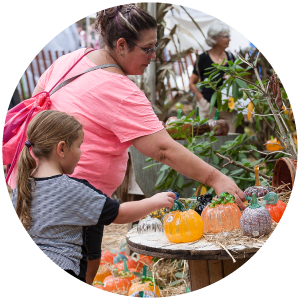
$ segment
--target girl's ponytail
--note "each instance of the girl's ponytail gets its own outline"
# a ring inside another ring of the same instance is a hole
[[[80,132],[82,129],[82,124],[74,118],[74,117],[62,112],[50,110],[46,110],[39,113],[32,119],[27,128],[27,140],[20,154],[18,162],[17,189],[17,200],[16,211],[19,218],[26,230],[30,229],[31,218],[30,213],[32,198],[32,190],[35,186],[35,182],[31,175],[37,166],[36,159],[41,160],[49,158],[54,147],[61,141],[65,141],[68,148],[71,148],[72,144],[79,136]],[[33,156],[31,155],[29,147],[31,149]]]
[[[16,211],[19,218],[26,230],[28,230],[30,226],[31,220],[30,211],[32,196],[32,184],[34,183],[33,179],[30,179],[30,175],[36,167],[36,161],[32,156],[27,146],[24,146],[22,150],[20,155],[18,164],[17,187],[18,194],[17,195],[17,200]]]

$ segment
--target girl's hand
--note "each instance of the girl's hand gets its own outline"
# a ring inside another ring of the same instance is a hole
[[[156,206],[155,210],[157,210],[165,207],[169,209],[173,206],[174,202],[175,198],[176,200],[176,195],[172,192],[163,192],[155,195],[150,198],[154,203],[154,201],[156,202]]]

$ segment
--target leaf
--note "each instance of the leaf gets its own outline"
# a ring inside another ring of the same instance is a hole
[[[143,277],[143,274],[141,273],[137,273],[139,272],[132,271],[131,273],[135,275],[136,277],[141,278]]]
[[[236,80],[233,82],[232,93],[233,98],[237,99],[239,95],[239,88],[237,83]]]
[[[209,114],[211,114],[214,107],[215,107],[215,103],[217,98],[217,93],[219,92],[215,91],[211,98],[210,105]]]
[[[159,183],[160,183],[163,178],[165,174],[165,171],[164,171],[162,172],[161,172],[155,184],[156,187]]]
[[[229,172],[229,170],[225,168],[223,168],[219,171],[225,175]]]
[[[162,164],[160,163],[156,163],[154,164],[153,164],[143,167],[143,170],[147,169],[156,165]]]
[[[184,182],[184,178],[182,177],[178,177],[178,179],[176,183],[177,186],[181,189],[183,186]]]
[[[168,169],[170,167],[167,165],[163,165],[160,170],[160,171],[164,171]]]
[[[235,127],[237,128],[241,123],[242,125],[242,121],[244,117],[243,116],[242,112],[241,111],[238,115],[237,113],[237,121]]]
[[[218,155],[217,157],[215,153],[212,153],[211,156],[212,162],[217,165],[218,163],[219,165],[219,160]]]
[[[245,171],[243,170],[245,169],[237,169],[239,170],[235,170],[230,173],[231,176],[240,174]]]
[[[145,160],[145,163],[147,163],[155,159],[152,159],[154,158],[149,157],[148,156]]]
[[[184,272],[178,272],[174,274],[175,277],[180,278],[184,278],[185,276],[186,275],[182,273]]]
[[[173,286],[185,280],[183,279],[179,279],[181,280],[174,281],[170,283],[170,286]]]

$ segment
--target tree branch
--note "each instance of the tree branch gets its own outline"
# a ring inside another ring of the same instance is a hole
[[[254,174],[255,174],[255,171],[236,162],[230,158],[228,158],[218,153],[216,153],[217,156],[228,161],[229,163],[234,165],[245,170]],[[272,177],[270,176],[264,175],[266,174],[259,173],[259,177],[260,176],[270,181],[272,180]]]

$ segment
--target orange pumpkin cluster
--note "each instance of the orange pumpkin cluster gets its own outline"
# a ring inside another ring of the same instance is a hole
[[[93,286],[99,289],[114,293],[120,292],[123,294],[127,294],[129,295],[137,291],[147,290],[152,291],[159,295],[159,289],[155,284],[155,288],[152,284],[152,282],[134,283],[133,285],[132,280],[138,278],[132,273],[135,272],[141,273],[144,266],[150,266],[153,262],[153,257],[148,256],[139,254],[137,258],[126,255],[125,249],[121,248],[123,250],[108,250],[102,251],[101,262],[97,273],[95,277],[93,282]]]

